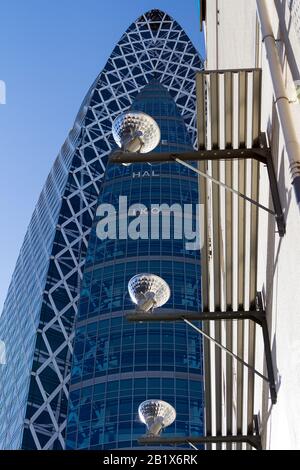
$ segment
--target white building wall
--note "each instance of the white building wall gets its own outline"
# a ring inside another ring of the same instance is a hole
[[[211,70],[227,68],[248,68],[255,67],[256,55],[256,50],[253,46],[253,40],[256,36],[256,18],[253,14],[253,0],[207,0],[207,17],[205,26],[206,38],[206,50],[207,56],[206,68]]]
[[[264,387],[262,408],[258,398],[256,406],[261,420],[263,442],[265,449],[300,449],[300,253],[300,215],[291,181],[288,158],[286,154],[283,137],[273,103],[273,91],[269,68],[264,47],[261,41],[256,15],[256,0],[208,0],[205,29],[207,49],[206,69],[231,69],[261,66],[263,71],[262,114],[262,131],[266,132],[272,144],[274,164],[277,172],[280,195],[286,220],[286,235],[279,239],[273,217],[261,211],[259,219],[259,247],[258,290],[263,292],[266,304],[275,373],[278,383],[278,402],[273,407],[268,397],[268,387]],[[281,60],[284,79],[291,99],[295,99],[295,81],[300,80],[300,0],[289,1],[285,0],[267,0],[268,7],[275,38],[280,40],[277,44]],[[266,173],[262,168],[260,182],[260,199],[262,203],[272,205]],[[300,100],[291,105],[300,141]],[[257,380],[256,396],[261,394],[261,383]],[[262,356],[261,343],[258,343],[258,355]]]

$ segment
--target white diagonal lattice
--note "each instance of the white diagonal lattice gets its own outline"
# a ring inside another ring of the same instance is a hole
[[[114,49],[104,69],[92,86],[82,106],[72,131],[53,167],[39,200],[25,238],[9,290],[0,324],[0,337],[6,344],[7,367],[1,366],[1,399],[0,417],[1,421],[0,448],[30,448],[43,449],[64,448],[64,439],[72,350],[73,328],[89,236],[100,186],[108,155],[114,146],[111,134],[111,124],[117,115],[129,108],[136,94],[155,76],[169,90],[181,112],[193,142],[196,142],[195,107],[195,71],[201,69],[203,64],[197,52],[178,23],[159,10],[152,10],[142,16],[130,26]]]

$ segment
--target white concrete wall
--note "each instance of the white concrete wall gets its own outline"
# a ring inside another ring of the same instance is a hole
[[[263,48],[261,61],[263,78],[262,127],[268,129],[274,151],[273,155],[278,174],[279,188],[287,225],[285,237],[281,240],[274,232],[273,222],[269,221],[268,226],[261,222],[260,239],[268,232],[267,245],[268,262],[266,273],[262,265],[259,271],[259,281],[266,292],[267,310],[271,332],[271,339],[274,365],[278,375],[278,402],[272,409],[268,420],[268,412],[264,410],[263,417],[267,424],[265,439],[267,448],[274,449],[300,449],[300,294],[300,216],[291,182],[288,160],[285,150],[283,137],[276,114],[273,109],[272,87],[267,58]],[[286,87],[292,97],[293,91],[293,81],[299,79],[300,61],[300,42],[290,16],[290,12],[286,1],[275,2],[270,1],[268,5],[274,34],[279,40],[278,47],[281,57]],[[292,105],[295,123],[300,137],[300,103]],[[279,27],[279,17],[282,21]]]
[[[265,405],[258,411],[261,419],[264,445],[266,449],[300,449],[300,216],[291,182],[288,159],[285,150],[283,137],[273,105],[273,90],[267,58],[258,32],[256,16],[256,0],[207,0],[207,17],[205,26],[207,49],[207,69],[241,68],[262,66],[263,72],[262,115],[262,131],[266,131],[272,143],[274,163],[277,170],[280,195],[287,223],[286,235],[280,239],[277,233],[274,218],[260,211],[259,226],[259,247],[258,290],[263,292],[266,302],[274,366],[278,382],[278,403],[272,407],[268,397],[268,387],[264,387],[263,401]],[[267,0],[275,37],[281,40],[278,44],[286,86],[291,95],[295,92],[294,81],[300,79],[300,39],[295,22],[292,18],[288,0]],[[260,183],[260,202],[271,205],[268,181],[266,173],[262,168]],[[293,106],[294,117],[300,139],[300,103],[296,102]],[[299,19],[300,9],[293,12],[294,18]],[[256,394],[261,392],[259,383]],[[300,0],[294,0],[297,7]],[[263,352],[258,350],[259,356]]]
[[[207,57],[206,68],[210,70],[229,68],[246,68],[255,67],[256,51],[252,44],[253,40],[256,36],[256,18],[253,14],[253,0],[207,0],[206,39],[206,49]]]

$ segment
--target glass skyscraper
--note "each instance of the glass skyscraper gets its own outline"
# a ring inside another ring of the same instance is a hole
[[[177,165],[148,167],[145,171],[157,171],[160,176],[132,177],[134,168],[106,167],[108,156],[115,145],[111,133],[112,121],[122,112],[136,106],[146,106],[150,115],[161,117],[162,136],[161,148],[189,148],[196,143],[195,90],[195,72],[204,66],[201,59],[179,24],[160,10],[150,10],[128,28],[113,51],[105,67],[88,91],[72,129],[53,166],[35,209],[18,259],[0,321],[0,338],[6,345],[6,365],[0,365],[0,449],[64,449],[65,441],[74,333],[74,325],[81,291],[81,306],[76,325],[76,352],[73,363],[68,432],[70,447],[115,446],[129,446],[142,427],[135,421],[136,403],[129,405],[130,399],[143,399],[154,395],[170,401],[178,408],[177,432],[187,433],[187,426],[194,426],[195,433],[201,431],[201,412],[198,407],[202,397],[200,342],[182,325],[132,325],[123,320],[119,312],[130,307],[125,294],[128,277],[140,271],[152,271],[163,276],[173,289],[168,307],[194,310],[200,300],[199,264],[195,252],[187,253],[176,243],[150,243],[139,240],[115,247],[108,242],[102,254],[92,229],[96,208],[101,198],[110,197],[104,190],[118,191],[119,181],[131,182],[123,191],[133,202],[135,195],[130,194],[131,185],[155,198],[161,192],[165,202],[178,199],[180,194],[193,202],[197,196],[196,179],[185,170],[178,170]],[[110,404],[106,397],[112,397],[119,406],[117,414],[123,418],[116,429],[116,414],[109,415]],[[151,344],[156,337],[167,342],[151,347],[151,356],[145,360],[145,339]],[[152,95],[156,87],[159,98],[151,111],[149,107],[154,100],[145,96],[147,83],[153,88],[147,91]],[[94,419],[91,401],[105,403],[105,418],[101,409]],[[186,283],[185,292],[180,291],[175,279],[177,272]],[[170,125],[171,119],[164,119],[169,107],[177,126]],[[96,272],[102,279],[92,291],[93,276]],[[116,339],[121,337],[125,348],[117,350]],[[95,348],[103,348],[103,353],[93,356]],[[92,310],[95,297],[102,304]],[[87,426],[91,426],[91,436],[86,437]],[[188,408],[180,402],[188,397]],[[76,433],[72,419],[77,420],[78,428]],[[101,427],[103,421],[105,428],[105,439]],[[170,189],[166,197],[167,181]],[[126,248],[126,254],[117,254]],[[80,354],[85,367],[79,361]],[[181,344],[181,353],[176,353]]]
[[[203,434],[203,391],[201,343],[199,334],[182,322],[175,324],[129,324],[123,314],[134,308],[127,292],[127,285],[130,278],[140,272],[154,273],[164,278],[171,288],[172,295],[164,308],[183,311],[199,311],[201,307],[201,288],[199,250],[186,250],[186,238],[179,238],[179,233],[174,232],[176,215],[169,218],[165,208],[163,216],[170,222],[170,232],[163,235],[162,218],[156,239],[151,238],[151,205],[169,207],[181,207],[185,204],[198,204],[198,179],[195,173],[178,164],[163,164],[157,165],[135,164],[130,166],[108,165],[99,196],[99,204],[110,204],[118,211],[120,196],[129,206],[143,204],[143,211],[139,219],[142,225],[147,218],[148,224],[147,230],[138,229],[138,239],[116,237],[104,240],[97,237],[97,224],[100,218],[96,216],[88,247],[76,329],[70,395],[67,435],[67,448],[81,448],[101,449],[137,447],[136,437],[144,433],[144,427],[137,419],[138,406],[144,399],[157,398],[169,401],[176,407],[177,418],[174,424],[164,431],[179,435]],[[159,125],[161,132],[161,143],[155,151],[187,151],[192,149],[185,125],[173,99],[163,85],[154,78],[135,99],[131,109],[145,112],[153,117]],[[128,223],[136,217],[129,211]],[[118,232],[124,222],[120,221],[116,227]]]

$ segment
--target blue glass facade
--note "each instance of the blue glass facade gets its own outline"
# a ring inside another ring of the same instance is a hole
[[[163,277],[170,285],[172,293],[170,298],[163,308],[185,311],[199,311],[201,307],[201,280],[199,250],[187,250],[184,238],[174,239],[174,218],[171,224],[171,239],[152,239],[98,239],[96,231],[99,218],[95,217],[88,248],[75,336],[67,430],[67,448],[90,449],[104,449],[137,447],[137,437],[145,432],[144,425],[138,422],[137,415],[139,403],[149,398],[158,398],[168,401],[177,409],[177,420],[165,432],[180,435],[203,434],[203,396],[201,340],[199,335],[183,323],[169,324],[165,323],[137,324],[129,323],[124,317],[124,312],[134,309],[127,292],[128,280],[138,272],[149,272]],[[118,209],[119,196],[127,197],[128,205],[142,203],[148,208],[153,204],[198,204],[198,180],[194,173],[179,164],[137,164],[126,166],[108,165],[98,204],[111,204]],[[191,150],[192,146],[183,121],[173,99],[165,88],[156,80],[152,80],[135,99],[131,109],[144,111],[154,117],[161,129],[161,142],[155,151]]]

